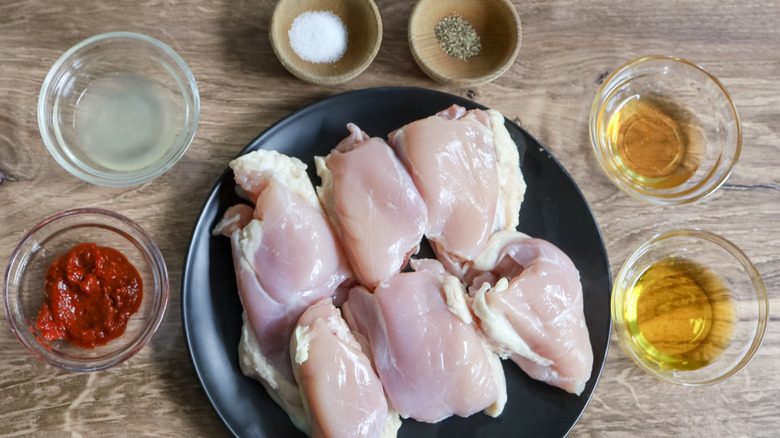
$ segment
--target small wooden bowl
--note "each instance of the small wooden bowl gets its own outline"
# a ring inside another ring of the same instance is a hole
[[[521,24],[519,16],[513,4],[506,0],[419,0],[411,13],[408,26],[408,36],[410,48],[416,62],[425,73],[438,82],[465,87],[483,85],[496,79],[510,67],[516,58],[521,44]],[[451,15],[457,15],[469,23],[480,37],[482,48],[476,56],[463,60],[448,55],[440,46],[435,36],[434,28],[441,19]]]
[[[382,21],[376,5],[373,0],[279,0],[272,16],[269,32],[271,43],[275,54],[285,68],[298,78],[311,83],[327,85],[341,84],[357,76],[369,66],[378,52],[382,38]],[[308,11],[330,11],[339,17],[348,30],[348,41],[346,53],[337,62],[320,64],[302,60],[292,49],[288,33],[293,21],[301,14]]]

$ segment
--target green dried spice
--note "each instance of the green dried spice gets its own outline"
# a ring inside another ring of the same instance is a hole
[[[441,19],[434,28],[435,36],[442,50],[450,56],[463,60],[477,55],[481,49],[481,44],[480,37],[473,28],[467,21],[456,15],[451,15]]]

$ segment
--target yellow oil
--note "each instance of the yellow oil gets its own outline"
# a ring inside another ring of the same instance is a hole
[[[705,144],[703,136],[694,116],[688,110],[671,100],[648,96],[635,95],[625,101],[610,117],[605,134],[615,165],[618,169],[640,185],[652,189],[661,189],[679,186],[693,176],[702,161]]]
[[[625,321],[635,344],[641,349],[644,360],[656,363],[663,368],[677,370],[696,370],[712,362],[728,347],[736,317],[735,308],[728,289],[719,275],[709,268],[686,258],[671,257],[654,263],[641,275],[627,295],[625,311]]]

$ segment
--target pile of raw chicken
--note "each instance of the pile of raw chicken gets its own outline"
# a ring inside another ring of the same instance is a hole
[[[580,395],[591,374],[593,356],[583,312],[582,289],[578,271],[568,256],[553,244],[515,231],[526,186],[519,167],[519,155],[499,112],[452,107],[437,114],[411,123],[389,134],[387,141],[369,136],[352,123],[347,126],[350,133],[328,156],[314,158],[321,185],[314,189],[302,161],[268,150],[253,151],[230,162],[236,181],[252,205],[240,204],[229,208],[213,233],[230,237],[238,289],[245,313],[239,352],[241,372],[260,381],[299,429],[314,437],[395,437],[403,417],[433,423],[454,415],[465,417],[479,412],[498,417],[508,397],[501,358],[510,358],[531,377]],[[414,258],[424,237],[430,243],[436,259]]]

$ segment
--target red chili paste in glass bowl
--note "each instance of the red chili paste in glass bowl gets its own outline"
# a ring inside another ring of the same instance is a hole
[[[143,298],[143,286],[141,277],[136,269],[120,251],[92,243],[83,243],[75,246],[68,252],[56,259],[48,268],[45,275],[45,300],[38,314],[36,326],[41,332],[43,338],[49,340],[64,339],[79,347],[90,348],[105,344],[123,334],[132,315],[138,311]]]

